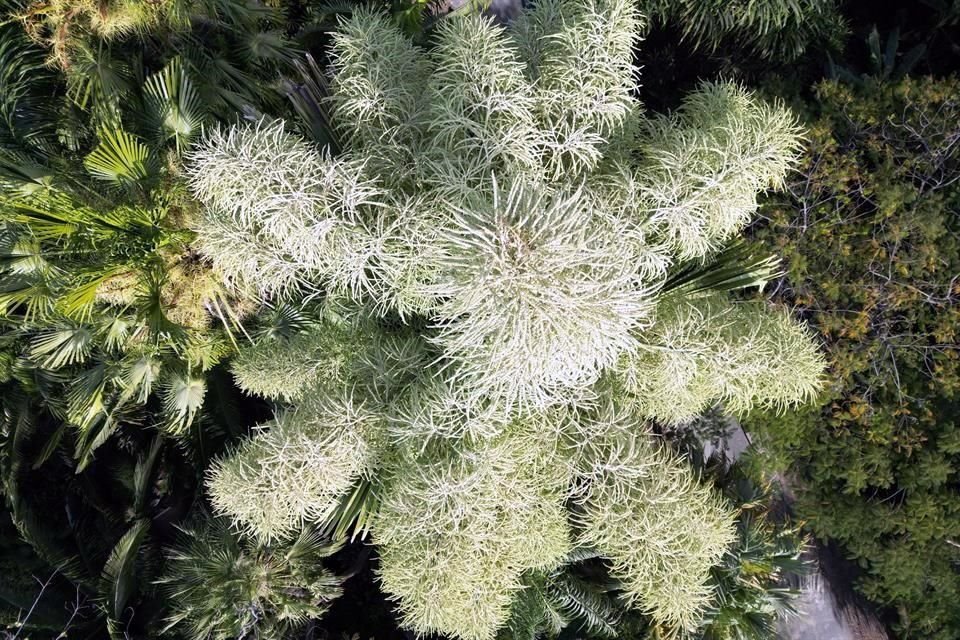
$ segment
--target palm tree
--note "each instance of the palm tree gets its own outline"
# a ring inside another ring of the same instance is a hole
[[[237,55],[248,60],[236,68],[221,57],[237,43],[221,31],[254,36],[265,28],[262,15],[193,15],[189,28],[149,37],[152,68],[133,53],[144,44],[120,38],[107,44],[79,31],[74,63],[66,70],[46,67],[47,50],[7,16],[21,5],[3,3],[0,25],[0,396],[0,485],[11,522],[58,582],[44,596],[75,588],[79,610],[69,624],[96,632],[105,622],[112,634],[132,621],[137,630],[160,614],[149,585],[161,558],[159,549],[191,505],[208,457],[222,451],[226,434],[244,432],[246,423],[228,410],[236,394],[216,365],[234,350],[242,317],[252,308],[241,296],[226,291],[209,263],[192,248],[195,207],[178,176],[181,159],[206,122],[235,115],[242,104],[258,105],[256,74],[274,72],[249,52]],[[203,407],[215,402],[216,410],[205,416]],[[232,75],[230,82],[210,70]]]
[[[208,638],[212,640],[244,640],[248,639],[281,640],[288,638],[308,621],[322,616],[341,593],[341,578],[324,568],[320,561],[336,551],[340,545],[325,543],[317,532],[306,529],[290,542],[282,545],[266,546],[238,536],[226,520],[207,516],[184,528],[177,544],[166,550],[166,572],[159,581],[170,602],[165,631],[175,629],[192,638]]]
[[[226,290],[210,262],[192,248],[197,208],[178,175],[181,158],[204,125],[220,117],[235,117],[238,109],[259,107],[256,74],[273,73],[292,50],[275,32],[276,14],[228,1],[211,5],[146,40],[166,64],[153,72],[133,54],[119,67],[110,47],[135,51],[145,42],[128,43],[120,36],[107,47],[89,45],[102,36],[93,29],[71,31],[71,52],[97,51],[91,68],[76,62],[62,75],[43,66],[44,51],[13,21],[0,25],[1,88],[0,110],[0,311],[7,320],[10,354],[57,382],[41,399],[45,409],[79,431],[74,453],[82,471],[94,451],[135,408],[157,398],[161,425],[170,433],[184,433],[196,419],[206,394],[205,375],[234,349],[242,318],[254,307],[241,296]],[[27,25],[48,19],[63,5],[21,7]],[[48,29],[39,27],[29,32],[35,40]],[[249,39],[249,46],[239,47],[237,38]],[[236,62],[226,59],[238,50]]]

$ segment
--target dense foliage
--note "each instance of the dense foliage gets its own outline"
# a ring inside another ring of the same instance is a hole
[[[159,11],[155,3],[4,3],[0,35],[0,302],[3,308],[0,482],[10,525],[29,545],[10,545],[9,552],[29,575],[5,585],[4,600],[18,608],[23,632],[154,634],[165,611],[154,583],[176,523],[190,513],[204,467],[229,436],[244,432],[247,424],[234,407],[240,396],[218,364],[232,352],[239,321],[254,308],[230,291],[193,247],[193,219],[198,210],[180,176],[182,155],[206,124],[236,116],[239,109],[282,104],[282,94],[260,91],[259,83],[276,72],[291,49],[278,58],[235,46],[239,40],[268,34],[280,17],[273,9],[226,0],[197,7],[184,20],[101,33],[91,21],[123,18],[127,10]],[[60,61],[52,67],[44,64],[51,54]],[[63,37],[64,50],[47,37]]]
[[[755,231],[755,238],[786,257],[787,274],[775,294],[811,321],[823,337],[830,364],[830,380],[818,408],[749,422],[776,468],[792,467],[797,475],[798,509],[816,535],[841,542],[865,572],[858,586],[866,596],[896,612],[897,628],[904,638],[955,638],[960,632],[957,601],[960,596],[960,557],[956,543],[960,530],[960,501],[956,473],[960,459],[960,433],[955,420],[960,377],[958,353],[960,248],[957,223],[960,206],[960,84],[955,80],[905,80],[896,84],[873,83],[857,87],[828,82],[817,87],[806,157],[785,198],[776,198],[763,208],[764,221]]]
[[[631,94],[638,15],[627,2],[541,2],[506,30],[477,15],[447,19],[436,28],[432,50],[423,52],[382,14],[358,10],[335,34],[330,104],[341,153],[321,151],[276,121],[213,130],[188,157],[192,192],[204,204],[197,244],[236,290],[303,307],[288,336],[264,336],[251,348],[242,346],[233,371],[243,389],[288,403],[254,437],[214,465],[207,482],[214,507],[261,541],[286,538],[306,523],[331,517],[356,484],[369,480],[377,507],[370,523],[383,589],[396,599],[404,626],[471,640],[491,638],[505,622],[529,572],[553,572],[579,547],[594,548],[608,560],[627,600],[666,628],[694,631],[711,600],[710,571],[734,537],[731,509],[650,433],[650,419],[681,421],[721,399],[739,413],[758,405],[782,408],[811,397],[818,386],[822,360],[803,328],[786,315],[732,299],[725,292],[768,277],[769,260],[737,266],[723,249],[755,212],[757,191],[780,183],[797,149],[798,134],[791,114],[732,84],[705,84],[672,116],[644,118]]]
[[[716,51],[722,47],[743,47],[762,57],[782,61],[790,61],[802,55],[811,44],[836,47],[842,40],[845,28],[837,0],[768,0],[761,2],[746,0],[641,0],[641,10],[654,22],[675,24],[681,32],[694,46]]]
[[[481,16],[481,4],[394,0],[373,6],[315,0],[0,0],[0,637],[346,638],[427,636],[469,640],[604,637],[764,640],[794,611],[789,576],[806,571],[794,507],[812,532],[859,561],[859,586],[905,639],[957,636],[956,436],[951,426],[956,382],[957,81],[907,79],[911,71],[950,69],[960,2],[931,0],[905,14],[835,0],[543,0],[498,10],[509,22]],[[727,413],[748,419],[763,468],[702,462],[706,430],[727,430]],[[812,103],[805,87],[824,73],[852,84],[819,83]],[[798,502],[766,482],[781,470]],[[805,128],[775,95],[780,91],[808,117]],[[748,88],[772,70],[784,75],[758,92]],[[759,193],[787,189],[757,214]],[[855,45],[839,52],[847,24]],[[751,223],[755,242],[738,239]]]
[[[168,552],[166,575],[158,582],[166,589],[170,604],[167,629],[186,626],[185,637],[227,640],[244,638],[281,639],[290,637],[311,620],[321,617],[329,608],[330,603],[341,594],[340,579],[323,568],[321,560],[336,550],[334,545],[325,545],[316,532],[305,529],[289,544],[273,548],[261,547],[239,538],[225,521],[204,519],[198,526],[184,530],[181,543]]]

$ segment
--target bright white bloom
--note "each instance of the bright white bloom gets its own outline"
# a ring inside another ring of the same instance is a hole
[[[440,21],[427,50],[414,45],[387,16],[360,9],[342,24],[333,42],[332,113],[344,149],[335,158],[271,122],[213,132],[194,154],[190,175],[195,193],[207,207],[198,230],[201,248],[230,281],[266,296],[322,297],[326,315],[343,333],[320,334],[311,329],[282,341],[265,341],[243,351],[232,368],[243,389],[297,405],[214,467],[208,483],[215,506],[260,538],[280,537],[330,513],[359,478],[371,479],[382,587],[395,600],[404,624],[421,634],[438,633],[465,640],[490,640],[505,622],[524,570],[555,570],[573,546],[591,545],[608,558],[630,601],[669,627],[692,629],[709,598],[708,573],[732,538],[732,514],[721,500],[651,436],[644,419],[682,420],[720,400],[736,411],[801,402],[814,394],[824,364],[806,330],[782,314],[675,287],[673,277],[693,260],[704,264],[750,220],[759,190],[779,184],[792,162],[800,139],[791,114],[731,84],[705,84],[674,115],[648,118],[632,96],[639,15],[631,0],[541,0],[511,28],[473,14]]]
[[[381,419],[367,404],[348,393],[337,395],[318,389],[306,395],[297,407],[279,415],[233,452],[215,463],[208,472],[207,484],[214,509],[230,516],[236,525],[251,535],[265,541],[288,538],[308,522],[323,519],[337,506],[339,499],[361,475],[368,473],[374,464],[376,452],[375,441],[380,437]]]

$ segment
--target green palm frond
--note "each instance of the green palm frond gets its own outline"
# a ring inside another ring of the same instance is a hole
[[[8,316],[16,310],[20,313],[25,321],[33,321],[39,318],[47,317],[53,312],[57,299],[45,281],[31,281],[8,276],[0,278],[0,315]]]
[[[344,495],[339,504],[327,518],[321,528],[322,533],[334,540],[343,540],[349,536],[350,541],[367,539],[379,504],[376,487],[371,480],[362,477],[348,493]]]
[[[153,475],[159,453],[163,443],[163,437],[155,437],[147,455],[139,458],[134,468],[133,483],[134,502],[132,511],[137,514],[143,514],[148,499]]]
[[[164,336],[171,340],[179,340],[184,333],[182,329],[170,321],[165,312],[162,295],[163,288],[167,275],[162,265],[155,260],[151,260],[149,264],[145,265],[137,284],[135,306],[139,318],[143,320],[149,333],[156,336]]]
[[[343,541],[328,540],[317,530],[307,526],[289,543],[284,547],[284,558],[293,563],[315,562],[318,558],[327,558],[343,548]],[[339,585],[339,579],[331,575],[333,580],[332,585]]]
[[[140,182],[149,177],[152,168],[150,151],[141,141],[134,136],[120,129],[102,129],[99,135],[100,143],[93,152],[85,158],[84,165],[95,178],[121,186]]]
[[[131,317],[123,315],[112,315],[104,313],[99,319],[99,334],[103,342],[103,349],[107,352],[113,354],[119,353],[125,347],[133,332],[135,323]]]
[[[304,61],[294,63],[300,77],[295,80],[284,78],[281,83],[282,90],[294,108],[304,127],[314,141],[321,146],[329,146],[332,152],[340,151],[342,145],[338,139],[337,132],[332,119],[329,106],[331,93],[328,79],[311,55],[307,54]]]
[[[71,290],[57,300],[58,310],[66,317],[79,322],[84,322],[90,319],[97,299],[97,292],[103,283],[114,276],[127,270],[123,264],[115,267],[98,268],[87,273],[75,273],[76,278]]]
[[[288,44],[281,31],[264,31],[259,30],[246,34],[242,41],[245,55],[254,60],[290,61],[297,52]]]
[[[8,494],[8,499],[12,505],[11,516],[22,539],[28,543],[40,557],[51,566],[59,568],[62,573],[85,588],[92,586],[87,577],[82,560],[72,549],[68,549],[59,533],[50,530],[48,519],[36,511],[32,505],[20,495],[23,488],[16,484],[8,482],[5,487]]]
[[[71,382],[67,392],[68,411],[67,415],[71,423],[83,431],[87,431],[102,419],[106,415],[107,391],[112,377],[111,372],[105,363],[99,363],[80,374]]]
[[[587,579],[579,575],[575,563],[569,563],[549,572],[532,572],[524,577],[522,591],[512,607],[510,619],[498,638],[505,640],[536,640],[540,638],[577,637],[563,630],[577,627],[590,638],[615,637],[626,605],[616,597],[615,589],[620,585],[603,575]]]
[[[548,582],[547,597],[556,609],[563,612],[568,619],[579,621],[585,631],[593,636],[612,637],[617,636],[617,627],[623,608],[604,586],[590,583],[569,572],[564,572]]]
[[[41,199],[19,200],[11,200],[4,203],[6,206],[3,212],[3,219],[25,226],[35,240],[42,241],[60,239],[74,234],[81,229],[80,220],[82,215],[81,211],[66,198],[58,195]]]
[[[602,557],[602,554],[596,548],[588,546],[577,546],[570,550],[565,559],[566,564],[574,564]]]
[[[497,640],[537,640],[545,635],[550,638],[561,632],[570,622],[561,612],[554,609],[545,597],[546,577],[539,571],[524,576],[523,587],[518,593],[512,604],[509,619],[497,635]]]
[[[93,333],[89,327],[80,325],[43,330],[32,340],[29,352],[31,359],[37,361],[40,366],[47,369],[58,369],[64,366],[76,364],[85,361],[93,347]]]
[[[164,383],[163,402],[168,421],[167,426],[174,433],[182,433],[191,425],[202,406],[206,392],[206,384],[204,378],[188,375],[174,374]]]
[[[143,234],[155,224],[154,213],[147,209],[123,206],[103,209],[96,209],[80,204],[63,192],[48,192],[39,197],[0,200],[5,205],[0,215],[0,220],[11,222],[24,228],[34,240],[41,242],[67,240],[82,233],[82,245],[73,245],[71,249],[90,249],[102,255],[104,249],[95,247],[96,242],[110,239],[119,234]]]
[[[778,257],[767,254],[758,253],[756,248],[738,239],[707,260],[691,260],[680,264],[664,285],[663,292],[690,295],[711,292],[719,293],[755,287],[762,290],[766,284],[783,274]]]
[[[47,157],[37,157],[19,152],[13,148],[13,141],[0,150],[0,191],[5,191],[12,196],[25,198],[42,191],[51,189],[55,176],[54,172],[46,163]]]
[[[252,106],[260,104],[256,94],[250,87],[256,87],[258,83],[246,70],[227,57],[222,52],[211,50],[201,39],[192,34],[185,36],[181,57],[183,63],[192,78],[196,79],[196,89],[203,102],[214,114],[228,118],[239,112],[246,106]]]
[[[78,51],[78,56],[72,62],[67,76],[68,84],[67,95],[77,106],[92,113],[102,124],[116,119],[120,98],[130,90],[132,82],[132,73],[128,64],[112,56],[108,48],[100,47],[96,51],[86,48]]]
[[[120,620],[123,616],[127,603],[137,588],[135,580],[136,559],[149,529],[149,520],[141,519],[136,521],[114,546],[103,568],[101,578],[102,582],[101,593],[106,602],[108,614],[113,620]]]
[[[121,402],[131,398],[142,405],[146,402],[159,378],[161,367],[161,360],[145,354],[134,360],[126,362],[122,367],[119,382],[122,389]]]
[[[183,339],[178,339],[174,336],[169,337],[170,345],[175,351],[180,359],[190,367],[205,373],[222,362],[225,358],[233,353],[233,343],[224,337],[225,332],[213,331],[200,332],[194,331],[183,332]]]
[[[180,58],[176,56],[162,70],[148,77],[143,88],[150,128],[162,142],[173,138],[178,152],[182,152],[199,133],[207,115],[205,106],[198,93]]]
[[[120,425],[117,420],[111,419],[98,422],[83,432],[77,442],[73,455],[77,463],[76,471],[81,474],[93,460],[93,453],[108,440],[116,431]]]
[[[56,76],[43,62],[43,53],[35,44],[30,42],[15,23],[0,24],[0,140],[7,151],[15,142],[33,149],[46,146],[56,131],[55,106]]]
[[[38,469],[50,458],[60,445],[69,426],[66,422],[62,422],[48,438],[32,465],[32,469]]]
[[[45,437],[33,399],[26,393],[10,392],[9,387],[3,398],[3,411],[0,415],[3,436],[0,440],[0,487],[3,492],[9,516],[16,527],[22,540],[31,546],[38,556],[85,589],[94,587],[89,579],[75,545],[60,531],[50,527],[51,514],[45,512],[30,471],[40,465],[29,453],[37,439]]]
[[[275,304],[266,304],[264,309],[259,316],[259,322],[253,337],[258,340],[265,340],[288,339],[307,330],[316,321],[303,306],[280,302]]]
[[[0,263],[10,274],[18,277],[27,278],[49,274],[53,266],[44,258],[40,244],[32,237],[19,235],[15,233],[7,233],[0,240]]]
[[[770,484],[759,483],[746,473],[740,462],[729,466],[708,461],[705,471],[740,510],[737,523],[737,540],[728,550],[723,559],[710,572],[715,601],[706,609],[699,633],[702,640],[765,640],[775,637],[779,622],[796,614],[799,589],[790,586],[789,578],[809,574],[811,564],[803,556],[808,542],[800,533],[799,525],[782,520],[773,512],[774,490]]]

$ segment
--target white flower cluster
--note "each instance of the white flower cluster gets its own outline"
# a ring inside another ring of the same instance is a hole
[[[641,20],[629,0],[542,0],[510,29],[475,15],[441,21],[431,51],[418,49],[385,16],[361,9],[342,25],[334,40],[333,116],[345,146],[335,158],[320,152],[276,122],[214,131],[191,157],[193,191],[206,206],[199,243],[228,281],[266,298],[320,298],[342,325],[325,333],[315,328],[255,345],[237,358],[233,370],[244,389],[295,405],[212,469],[208,485],[216,507],[253,535],[271,540],[330,513],[361,477],[372,481],[379,510],[372,523],[383,587],[396,601],[405,624],[422,633],[439,632],[467,640],[489,640],[505,622],[524,571],[556,568],[575,546],[594,546],[610,559],[631,600],[663,624],[692,629],[708,600],[707,573],[732,538],[730,509],[648,434],[647,420],[682,421],[719,400],[737,411],[802,402],[816,390],[823,363],[805,329],[786,315],[729,301],[720,294],[671,290],[669,276],[686,259],[707,261],[750,219],[759,189],[778,184],[793,160],[800,135],[790,114],[731,84],[706,84],[674,116],[646,119],[632,95],[635,71],[631,62]]]

